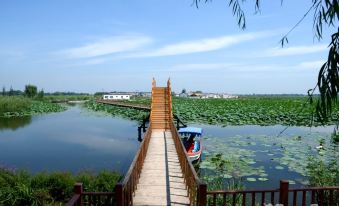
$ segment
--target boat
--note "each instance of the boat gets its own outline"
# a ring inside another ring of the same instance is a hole
[[[202,135],[202,128],[192,127],[186,127],[184,128],[180,128],[178,132],[184,145],[188,156],[190,161],[193,162],[200,160],[202,149],[201,139]]]

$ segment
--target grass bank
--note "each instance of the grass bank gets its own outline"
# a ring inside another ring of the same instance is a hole
[[[20,96],[0,96],[0,117],[10,118],[11,117],[15,117],[30,116],[38,114],[63,111],[66,109],[63,105],[43,101],[37,100],[32,99]]]
[[[84,191],[96,191],[111,192],[121,177],[118,173],[109,171],[103,171],[98,174],[96,174],[89,172],[81,172],[75,175],[68,172],[63,172],[41,173],[34,175],[27,173],[29,172],[21,171],[15,172],[4,169],[0,169],[0,205],[7,206],[36,205],[34,206],[47,205],[63,205],[73,196],[73,187],[76,182],[82,182],[84,186]]]

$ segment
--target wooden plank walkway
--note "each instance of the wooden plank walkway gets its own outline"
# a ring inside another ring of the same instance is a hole
[[[153,129],[151,138],[139,181],[133,200],[133,205],[182,205],[189,205],[189,199],[178,157],[171,133],[169,130]]]

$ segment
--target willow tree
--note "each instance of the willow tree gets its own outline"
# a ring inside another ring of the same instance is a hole
[[[338,70],[339,62],[339,27],[338,23],[339,19],[339,0],[311,0],[312,4],[309,8],[305,8],[305,12],[301,17],[299,21],[281,38],[280,42],[282,47],[288,43],[288,37],[299,24],[304,20],[306,16],[313,14],[313,23],[314,35],[320,42],[323,38],[323,28],[327,27],[330,28],[334,28],[337,30],[331,36],[331,41],[328,47],[329,48],[327,61],[323,63],[323,64],[319,69],[318,77],[316,86],[308,91],[310,98],[310,103],[313,104],[313,94],[317,89],[321,96],[314,102],[316,105],[316,113],[320,120],[324,122],[328,120],[334,108],[338,106],[339,78],[339,68]],[[246,29],[246,16],[242,7],[246,0],[226,0],[232,13],[236,18],[238,26],[242,29]],[[253,0],[256,13],[260,11],[261,0]],[[204,3],[212,2],[212,0],[194,0],[194,4],[198,7],[201,2],[206,2]],[[283,0],[280,0],[282,4]]]

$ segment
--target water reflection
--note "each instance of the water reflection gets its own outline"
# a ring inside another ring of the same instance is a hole
[[[115,170],[122,173],[126,172],[129,167],[140,144],[137,140],[137,122],[114,117],[100,113],[95,113],[85,110],[78,105],[70,108],[66,112],[48,114],[35,117],[24,127],[16,130],[4,129],[0,131],[0,165],[5,165],[11,168],[24,169],[34,172],[45,171],[66,171],[77,172],[83,170],[87,170],[98,171],[104,169]],[[13,124],[20,122],[20,120],[13,121]]]
[[[28,117],[23,117],[5,118],[0,118],[0,131],[5,130],[10,130],[14,131],[20,128],[27,126],[31,123],[32,119],[30,116],[26,116]]]

